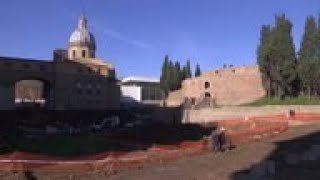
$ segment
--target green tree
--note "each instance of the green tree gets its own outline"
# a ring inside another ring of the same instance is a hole
[[[174,61],[170,60],[169,56],[167,54],[164,59],[161,71],[160,82],[160,86],[163,91],[168,95],[169,91],[173,91],[181,88],[182,82],[184,79],[193,77],[192,76],[192,74],[190,65],[190,61],[188,60],[185,66],[183,67],[182,68],[179,61]]]
[[[319,12],[318,19],[318,28],[317,26],[318,30],[318,47],[317,50],[318,48],[317,55],[318,59],[320,60],[320,14]]]
[[[191,78],[192,76],[192,72],[190,62],[190,60],[187,60],[184,71],[186,80],[187,78]]]
[[[180,71],[180,76],[182,80],[182,81],[186,79],[186,72],[185,74],[186,70],[186,68],[187,67],[183,66]]]
[[[304,87],[306,87],[308,95],[314,94],[317,89],[318,84],[317,86],[318,73],[319,69],[318,70],[319,64],[319,39],[320,41],[319,34],[319,29],[318,29],[315,17],[311,16],[307,17],[305,25],[304,33],[302,39],[300,50],[298,54],[299,72],[299,76],[301,80],[303,88]]]
[[[298,81],[296,63],[295,49],[292,36],[291,35],[292,27],[292,23],[288,20],[284,14],[275,17],[275,27],[267,26],[263,26],[261,30],[261,34],[260,43],[257,50],[258,58],[258,62],[260,69],[262,73],[263,81],[264,85],[268,92],[268,95],[281,97],[289,95],[294,95],[297,91],[299,87],[298,85]]]
[[[168,80],[167,84],[168,82],[168,88],[169,86],[168,92],[172,91],[173,89],[174,91],[175,85],[174,76],[175,74],[174,65],[172,61],[170,59],[169,63],[168,72]]]
[[[173,76],[175,84],[174,89],[175,90],[180,89],[181,87],[182,80],[181,73],[181,67],[179,61],[176,61],[174,67],[174,78]]]
[[[169,63],[170,59],[169,61],[169,57],[167,54],[164,59],[164,61],[162,67],[160,81],[160,86],[161,88],[166,94],[167,95],[169,91],[169,80],[170,70]]]
[[[195,70],[195,75],[194,76],[196,77],[201,76],[201,71],[200,66],[201,65],[197,64]]]
[[[284,14],[276,17],[276,23],[274,28],[273,37],[273,41],[271,49],[271,57],[276,67],[272,68],[272,72],[273,79],[276,83],[276,92],[277,96],[282,97],[288,95],[293,95],[294,91],[294,84],[297,78],[296,66],[296,62],[295,49],[292,36],[291,34],[292,30],[292,23],[288,20]]]
[[[262,81],[265,88],[269,97],[273,95],[272,87],[271,84],[272,80],[272,76],[271,71],[272,73],[273,64],[271,56],[271,49],[273,40],[273,36],[272,27],[268,25],[263,25],[260,32],[260,43],[258,47],[257,54],[257,59],[261,74],[262,74]]]

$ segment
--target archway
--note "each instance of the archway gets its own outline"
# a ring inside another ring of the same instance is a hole
[[[47,109],[49,105],[50,99],[50,85],[51,84],[46,81],[37,79],[22,79],[24,80],[19,80],[14,83],[14,89],[15,99],[14,97],[15,107],[18,109],[23,109],[27,108],[32,109],[36,109],[40,108]]]

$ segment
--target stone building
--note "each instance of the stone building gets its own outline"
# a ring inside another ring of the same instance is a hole
[[[220,69],[212,70],[204,73],[199,77],[188,79],[184,81],[180,90],[170,93],[167,102],[167,106],[178,106],[185,102],[186,99],[191,100],[192,104],[195,105],[201,103],[205,99],[211,99],[217,105],[222,106],[239,105],[255,101],[265,96],[266,94],[262,84],[261,74],[258,66],[244,66],[240,67],[227,67]]]
[[[89,30],[87,20],[85,16],[81,16],[77,27],[70,37],[68,49],[56,49],[53,53],[53,60],[36,60],[23,58],[7,57],[0,57],[0,110],[11,110],[29,103],[36,105],[40,103],[43,108],[50,110],[110,110],[119,109],[120,105],[120,88],[116,76],[115,69],[113,65],[97,58],[95,54],[96,50],[96,44],[94,36]]]

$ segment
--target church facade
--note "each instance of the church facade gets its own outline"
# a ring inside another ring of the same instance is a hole
[[[28,104],[35,104],[49,110],[117,110],[120,106],[120,88],[116,77],[115,66],[100,59],[96,58],[96,45],[95,38],[88,28],[88,22],[85,16],[81,16],[78,25],[75,30],[71,35],[69,41],[69,45],[67,49],[56,49],[53,53],[53,60],[36,60],[23,58],[7,57],[0,57],[0,110],[13,110]],[[42,85],[33,85],[38,82]],[[34,81],[35,83],[28,83]]]

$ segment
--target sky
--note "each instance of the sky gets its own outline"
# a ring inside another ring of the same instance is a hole
[[[177,60],[184,64],[189,58],[193,67],[199,63],[203,71],[221,67],[225,64],[242,65],[251,65],[256,63],[256,50],[259,40],[260,27],[264,24],[273,24],[275,14],[285,13],[294,25],[292,34],[297,48],[299,48],[304,27],[305,19],[308,15],[318,15],[320,11],[320,0],[314,0],[174,0],[26,0],[9,0],[0,2],[0,56],[22,57],[48,60],[52,59],[52,51],[56,48],[66,48],[71,34],[77,25],[79,16],[84,12],[89,22],[89,28],[96,38],[97,46],[97,56],[102,59],[115,65],[118,76],[144,76],[159,77],[164,56],[168,54],[172,60]]]

